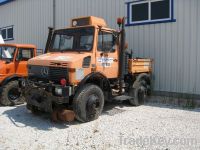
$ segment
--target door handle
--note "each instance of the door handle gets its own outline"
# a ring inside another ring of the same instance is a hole
[[[116,59],[112,60],[115,62],[118,62],[118,60]]]
[[[103,57],[108,57],[108,53],[102,53],[104,52],[100,53],[100,56],[102,57],[105,56]]]

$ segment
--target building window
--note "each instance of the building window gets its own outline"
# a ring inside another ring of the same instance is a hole
[[[148,7],[148,3],[143,3],[141,4],[137,4],[133,5],[132,3],[131,7],[131,11],[132,9],[131,14],[131,22],[143,21],[148,20],[148,16],[149,18],[148,13],[149,9]]]
[[[128,18],[127,21],[127,25],[139,25],[150,24],[168,22],[173,22],[175,21],[174,16],[174,1],[172,0],[136,0],[138,1],[128,2],[127,5],[127,14]]]
[[[14,34],[13,30],[13,26],[10,26],[6,27],[0,28],[0,34],[1,32],[3,39],[6,41],[15,39],[14,38],[13,34]]]
[[[0,0],[0,6],[8,3],[13,1],[15,0]]]
[[[2,29],[1,31],[2,37],[5,41],[6,38],[6,29]]]

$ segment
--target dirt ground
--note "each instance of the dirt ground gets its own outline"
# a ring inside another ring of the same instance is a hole
[[[98,120],[86,123],[82,123],[75,121],[72,123],[53,123],[50,119],[49,114],[43,114],[39,116],[32,115],[26,108],[25,105],[14,107],[0,107],[0,149],[21,149],[19,150],[27,149],[31,150],[32,149],[36,150],[45,149],[96,149],[100,150],[115,149],[156,149],[160,150],[175,149],[200,149],[200,109],[183,109],[179,107],[174,107],[161,104],[154,104],[150,103],[139,107],[131,107],[127,102],[122,103],[106,104],[103,113]]]

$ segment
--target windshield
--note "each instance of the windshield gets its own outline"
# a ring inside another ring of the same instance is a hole
[[[80,28],[70,29],[66,29],[55,31],[50,51],[89,51],[93,48],[94,32],[94,28],[90,27],[86,27],[88,28]]]
[[[0,46],[0,59],[8,59],[13,60],[15,52],[15,49],[17,48],[14,47]]]

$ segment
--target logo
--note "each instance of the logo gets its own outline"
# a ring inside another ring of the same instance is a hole
[[[41,70],[41,72],[42,76],[47,77],[49,74],[49,68],[47,67],[43,67]]]

